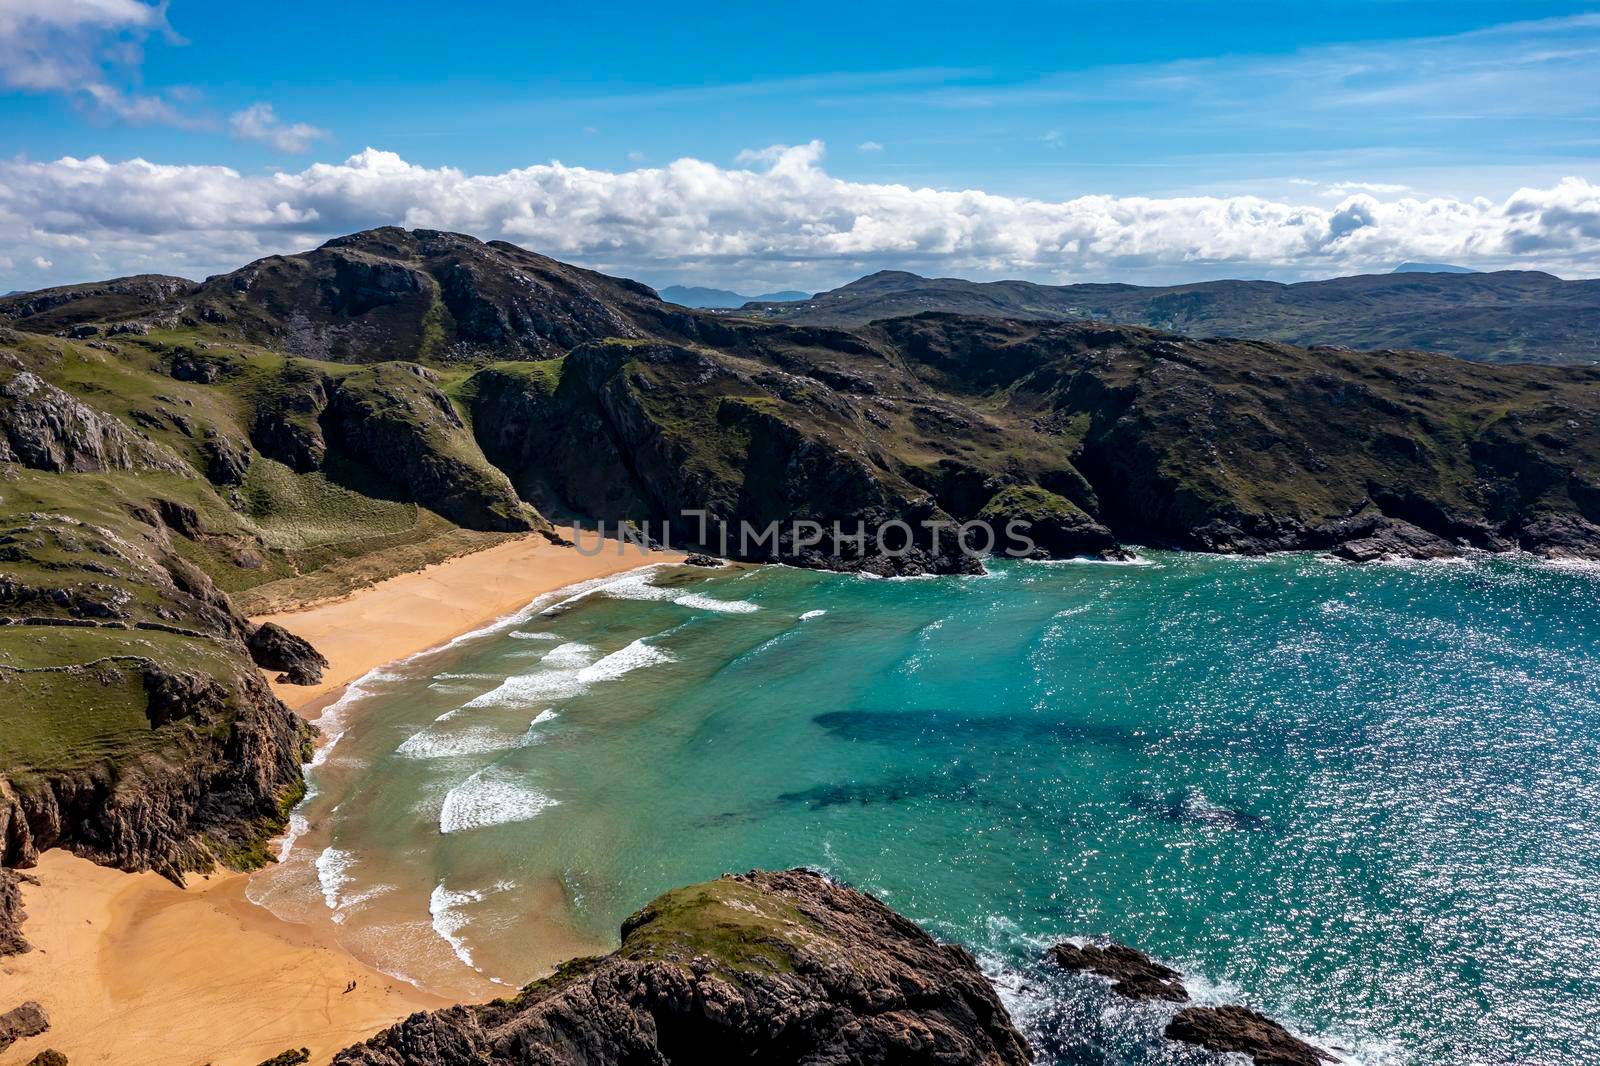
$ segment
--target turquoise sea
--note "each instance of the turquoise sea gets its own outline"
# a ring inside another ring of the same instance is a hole
[[[1253,560],[1147,552],[1137,564],[999,562],[986,577],[880,580],[784,568],[656,568],[543,600],[515,619],[365,679],[323,718],[328,735],[281,864],[253,878],[251,896],[287,918],[333,923],[343,943],[380,967],[450,994],[485,994],[525,980],[564,952],[611,947],[619,921],[659,891],[731,870],[810,865],[867,890],[982,960],[1047,1063],[1205,1062],[1158,1037],[1171,1009],[1121,1003],[1093,980],[1054,974],[1039,955],[1062,937],[1114,936],[1180,967],[1202,1001],[1248,1003],[1359,1062],[1504,1063],[1600,1061],[1600,570],[1511,560],[1350,567],[1304,553]]]

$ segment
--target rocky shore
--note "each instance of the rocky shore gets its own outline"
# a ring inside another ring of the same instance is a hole
[[[1034,1062],[1034,1053],[970,953],[939,942],[873,898],[812,871],[798,869],[777,873],[754,871],[668,892],[623,922],[620,947],[610,955],[574,960],[510,998],[416,1015],[335,1057],[336,1066],[591,1066],[748,1061],[862,1066],[911,1062],[959,1066],[1001,1066]],[[1217,1053],[1245,1055],[1257,1066],[1322,1066],[1335,1058],[1256,1012],[1240,1006],[1184,1006],[1166,1023],[1165,1038]],[[1186,1003],[1190,998],[1180,973],[1127,946],[1059,944],[1048,953],[1065,970],[1110,980],[1113,993],[1126,999]]]
[[[455,1066],[721,1062],[748,1061],[866,1066],[910,1062],[979,1066],[1022,1066],[1033,1061],[1029,1048],[971,955],[959,947],[941,944],[876,900],[808,870],[753,872],[676,890],[656,899],[623,923],[621,947],[609,956],[575,960],[511,999],[417,1015],[334,1058],[339,1066]]]

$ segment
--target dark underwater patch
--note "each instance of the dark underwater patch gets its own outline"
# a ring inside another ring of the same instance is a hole
[[[814,714],[812,721],[840,740],[895,745],[982,741],[986,747],[1001,748],[1045,742],[1102,744],[1123,747],[1145,746],[1155,738],[1121,726],[1052,720],[1038,715],[981,715],[941,709],[915,709],[892,711],[847,709]]]

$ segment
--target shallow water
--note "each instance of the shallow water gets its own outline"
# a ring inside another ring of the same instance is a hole
[[[1114,935],[1181,967],[1203,1000],[1247,1002],[1361,1061],[1572,1061],[1600,1059],[1600,579],[1596,570],[1501,560],[1354,568],[1302,554],[1252,561],[1154,552],[1140,565],[997,563],[988,577],[886,581],[777,568],[707,571],[679,567],[613,581],[365,681],[323,722],[340,740],[321,755],[283,864],[254,878],[251,896],[289,918],[331,920],[350,949],[391,971],[451,993],[525,982],[546,959],[530,949],[537,936],[567,951],[610,946],[621,919],[661,890],[735,869],[812,865],[868,890],[984,961],[1047,1062],[1201,1061],[1158,1038],[1170,1009],[1119,1003],[1092,980],[1056,975],[1038,961],[1041,947],[1064,936]]]

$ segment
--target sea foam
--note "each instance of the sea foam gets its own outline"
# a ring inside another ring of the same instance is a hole
[[[615,679],[634,670],[675,660],[671,653],[646,643],[642,637],[620,650],[595,660],[595,648],[579,644],[565,644],[554,649],[540,661],[542,666],[552,667],[537,672],[509,677],[497,687],[467,702],[461,709],[525,706],[532,703],[571,698],[585,693],[592,685]]]
[[[492,766],[479,771],[451,790],[446,796],[439,815],[439,832],[446,834],[501,824],[530,820],[549,807],[557,805],[557,801],[523,782],[507,770]]]
[[[517,887],[513,881],[500,881],[488,890],[471,889],[451,890],[441,882],[432,891],[429,902],[429,910],[432,926],[437,935],[447,943],[460,961],[476,971],[482,972],[461,933],[471,922],[464,909],[467,905],[485,900],[490,895]]]
[[[720,600],[696,593],[688,593],[676,597],[673,602],[680,606],[722,613],[735,613],[739,614],[750,613],[760,610],[759,606],[748,601],[738,600]]]
[[[396,749],[398,755],[414,759],[435,759],[502,751],[518,746],[519,739],[491,727],[474,727],[452,732],[444,732],[430,727],[412,735]]]

